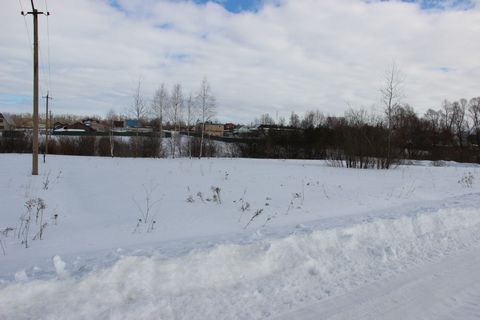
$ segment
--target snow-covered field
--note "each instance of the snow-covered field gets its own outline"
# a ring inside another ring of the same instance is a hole
[[[443,167],[435,167],[426,162],[387,171],[334,168],[321,161],[225,159],[131,159],[50,156],[38,177],[30,176],[31,156],[1,154],[0,162],[0,319],[363,319],[480,319],[480,188],[480,166],[449,163]],[[32,202],[28,249],[22,242],[26,232],[27,201],[40,198],[47,206],[36,222],[37,202]],[[33,240],[41,224],[46,223],[41,239]]]

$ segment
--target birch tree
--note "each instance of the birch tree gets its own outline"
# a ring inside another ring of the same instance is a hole
[[[132,104],[130,107],[130,112],[135,119],[140,121],[142,119],[146,116],[147,111],[147,107],[145,101],[145,100],[141,92],[141,87],[142,83],[141,78],[138,82],[137,86],[134,93],[132,97],[133,99]]]
[[[114,121],[118,120],[118,117],[113,109],[110,109],[107,114],[106,117],[108,124],[109,132],[108,130],[109,136],[110,155],[113,159],[114,155],[114,148],[115,142],[113,134],[114,128]]]
[[[201,158],[203,153],[204,140],[205,130],[205,123],[210,120],[215,116],[216,112],[216,101],[209,84],[205,77],[202,81],[201,86],[196,98],[198,106],[198,110],[200,115],[201,125],[201,134],[200,147],[199,158]]]
[[[464,138],[465,132],[468,128],[466,120],[466,116],[467,100],[462,98],[459,102],[454,102],[452,105],[452,119],[454,131],[457,137],[460,148],[464,148]]]
[[[169,96],[168,95],[168,90],[163,82],[160,87],[155,91],[152,101],[151,108],[151,112],[158,121],[158,126],[159,136],[158,138],[160,142],[160,147],[162,146],[163,128],[163,121],[165,110],[167,109]],[[161,153],[161,148],[160,151]]]
[[[172,157],[175,158],[176,146],[178,143],[178,132],[180,124],[181,116],[183,110],[184,100],[181,84],[177,83],[173,87],[169,101],[169,119],[173,126],[173,129],[171,133],[171,147]]]
[[[145,118],[147,111],[145,100],[141,92],[141,86],[143,80],[139,79],[136,89],[133,95],[133,102],[130,108],[130,112],[137,121],[139,122]],[[139,148],[140,138],[138,132],[138,128],[135,128],[136,134],[134,138],[132,137],[134,141],[134,156],[137,157],[139,152]]]
[[[193,123],[194,123],[196,116],[197,112],[196,108],[196,104],[192,95],[193,94],[190,94],[186,102],[186,109],[187,115],[186,119],[187,125],[187,129],[188,149],[188,154],[190,159],[192,156],[192,144],[190,134],[190,128]]]
[[[392,163],[391,150],[391,144],[393,128],[392,123],[395,109],[399,104],[403,96],[402,83],[403,85],[403,77],[400,70],[396,64],[397,63],[393,63],[390,69],[385,72],[384,85],[380,90],[381,94],[381,99],[383,104],[386,117],[387,131],[387,147],[386,156],[385,169],[388,169]]]
[[[469,109],[468,107],[469,116],[472,122],[472,133],[475,135],[476,139],[476,144],[480,146],[480,97],[476,97],[478,98],[472,98],[469,103]]]

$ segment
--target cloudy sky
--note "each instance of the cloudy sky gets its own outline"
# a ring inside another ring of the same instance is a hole
[[[132,96],[138,81],[142,78],[142,92],[148,99],[162,82],[170,88],[177,82],[182,83],[185,94],[196,91],[203,77],[207,77],[217,98],[218,110],[217,118],[221,121],[249,122],[263,113],[287,117],[293,111],[300,113],[314,108],[328,114],[341,115],[348,106],[372,108],[380,105],[380,92],[385,72],[394,62],[401,68],[404,78],[404,99],[421,114],[428,108],[438,108],[443,99],[469,98],[480,95],[480,0],[369,1],[365,0],[42,0],[35,0],[38,9],[51,11],[51,17],[40,17],[41,75],[41,89],[43,96],[48,89],[53,96],[52,107],[55,112],[103,116],[111,109],[125,113],[132,101]],[[19,11],[30,9],[30,0],[1,0],[0,5],[0,111],[31,112],[32,82],[32,16],[22,17]]]

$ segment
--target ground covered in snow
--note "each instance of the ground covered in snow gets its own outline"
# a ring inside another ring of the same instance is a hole
[[[334,168],[321,161],[223,159],[123,159],[51,156],[38,177],[29,176],[31,156],[1,154],[0,162],[0,319],[265,319],[480,319],[480,274],[477,270],[480,260],[480,166],[450,163],[438,168],[425,161],[387,171]]]

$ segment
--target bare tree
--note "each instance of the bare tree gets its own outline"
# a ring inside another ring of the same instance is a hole
[[[448,100],[444,100],[442,103],[442,127],[447,130],[447,131],[452,132],[454,119],[453,114],[453,105]]]
[[[202,157],[204,141],[205,129],[205,123],[213,118],[216,113],[216,101],[209,84],[205,77],[202,81],[201,86],[196,98],[201,122],[201,134],[200,147],[199,158]]]
[[[160,142],[160,147],[162,146],[163,128],[163,120],[165,110],[167,109],[169,97],[168,94],[168,90],[163,82],[160,87],[155,92],[152,101],[151,108],[151,112],[158,121],[158,130],[159,134],[158,138]],[[161,154],[161,148],[160,151]]]
[[[135,119],[139,122],[144,119],[147,113],[147,107],[143,96],[141,90],[142,79],[140,78],[137,85],[136,89],[133,95],[133,102],[130,108],[130,112]],[[134,156],[137,157],[139,153],[139,146],[141,138],[139,135],[138,128],[136,128],[136,132],[135,137],[132,137],[134,145]]]
[[[107,123],[108,121],[109,135],[109,141],[110,151],[110,155],[113,159],[114,155],[114,148],[115,142],[113,134],[114,128],[114,121],[118,120],[118,116],[113,109],[110,109],[107,114],[106,117]]]
[[[263,114],[260,117],[259,123],[263,125],[273,125],[275,124],[275,120],[267,113]]]
[[[312,128],[316,128],[320,126],[321,124],[325,122],[325,117],[321,111],[317,110],[312,110],[306,112],[301,122],[301,127],[304,129]]]
[[[186,108],[187,115],[186,122],[187,130],[188,150],[188,154],[190,159],[192,156],[192,143],[190,135],[190,131],[191,127],[195,122],[195,120],[197,116],[197,110],[195,101],[192,95],[193,94],[190,94],[186,102]]]
[[[142,79],[139,79],[138,82],[136,89],[133,95],[133,102],[129,110],[133,117],[139,121],[145,117],[147,112],[147,108],[144,97],[143,96],[141,92]]]
[[[289,124],[290,126],[295,128],[299,128],[301,124],[300,117],[294,112],[292,112],[290,116]]]
[[[472,131],[476,138],[476,143],[479,147],[480,145],[480,97],[476,97],[478,98],[472,98],[469,103],[469,109],[468,107],[469,116],[472,122],[472,127],[473,131]]]
[[[402,82],[403,84],[403,77],[399,68],[394,61],[390,68],[385,72],[384,85],[380,90],[381,94],[381,98],[386,116],[387,128],[388,135],[387,138],[387,142],[386,159],[385,168],[388,169],[392,163],[391,150],[391,144],[393,128],[392,124],[394,113],[394,109],[399,105],[400,101],[403,97]]]
[[[179,143],[178,138],[178,132],[176,132],[180,130],[180,122],[184,104],[184,99],[182,91],[182,87],[180,83],[176,83],[173,87],[169,101],[169,121],[173,124],[173,129],[171,132],[171,148],[172,156],[174,159],[176,150],[176,145]]]
[[[425,119],[430,126],[432,130],[432,131],[437,132],[441,126],[441,119],[442,115],[441,111],[436,111],[432,109],[428,109],[423,118]]]
[[[458,102],[454,102],[452,105],[452,111],[451,116],[452,118],[453,128],[457,137],[460,148],[463,148],[464,144],[464,134],[467,129],[466,114],[467,99],[462,99]]]

